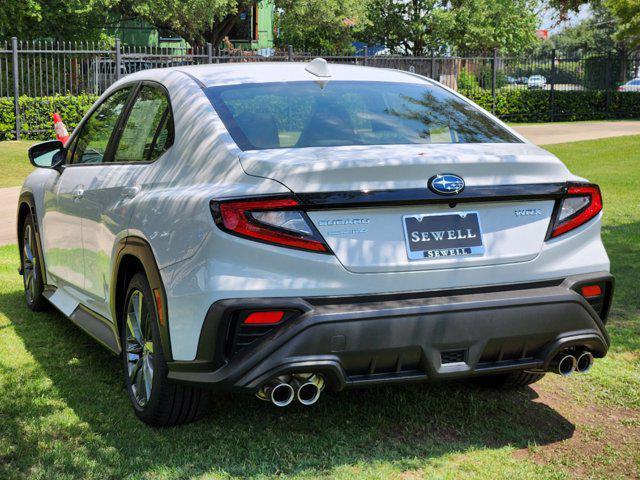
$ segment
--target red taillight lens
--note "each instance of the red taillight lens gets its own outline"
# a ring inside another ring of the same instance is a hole
[[[284,316],[285,312],[283,311],[264,311],[262,312],[254,312],[248,315],[243,322],[244,324],[263,325],[273,325],[281,322]]]
[[[221,229],[235,235],[267,243],[315,252],[329,253],[330,250],[308,218],[305,212],[295,208],[300,204],[293,198],[271,198],[216,202],[212,203],[212,209],[216,222]]]
[[[596,185],[573,185],[568,188],[566,196],[563,199],[552,231],[550,237],[553,238],[563,234],[580,226],[592,219],[602,210],[602,199],[599,187]]]
[[[587,297],[597,297],[601,295],[602,295],[602,289],[600,285],[587,285],[589,286],[584,286],[581,288],[581,292],[582,296]]]

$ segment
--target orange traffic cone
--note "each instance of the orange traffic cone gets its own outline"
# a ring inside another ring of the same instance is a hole
[[[65,144],[69,138],[69,134],[67,129],[65,125],[62,121],[60,114],[54,112],[53,116],[54,124],[54,129],[58,140]]]

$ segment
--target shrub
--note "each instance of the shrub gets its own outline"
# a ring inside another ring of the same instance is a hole
[[[470,72],[466,69],[461,69],[458,76],[457,81],[457,86],[460,91],[465,91],[479,89],[480,87],[478,80],[474,74]]]
[[[80,121],[86,112],[98,97],[94,95],[68,95],[66,96],[38,97],[29,97],[23,96],[19,98],[19,102],[21,114],[21,127],[22,137],[28,139],[37,139],[42,140],[55,138],[52,116],[54,112],[60,113],[70,133]],[[0,99],[0,140],[10,140],[15,138],[15,119],[13,98],[4,97]]]
[[[610,103],[607,109],[607,91],[556,91],[554,95],[555,100],[554,119],[566,121],[614,118],[640,118],[640,92],[610,92]],[[551,120],[550,91],[546,90],[512,89],[502,89],[496,93],[496,101],[495,114],[502,119],[515,122],[539,122]],[[487,110],[491,111],[492,105],[492,96],[490,91],[482,90],[475,90],[464,93],[469,98]]]

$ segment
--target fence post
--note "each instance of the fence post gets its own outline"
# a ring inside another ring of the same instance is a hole
[[[493,55],[491,67],[492,71],[492,84],[491,88],[492,96],[492,113],[495,114],[496,102],[496,95],[497,73],[498,49],[494,47],[493,51]]]
[[[115,43],[115,52],[116,74],[116,80],[119,80],[121,78],[122,56],[120,41],[121,40],[117,37],[116,36]]]
[[[555,87],[556,67],[556,63],[557,53],[555,47],[552,51],[552,57],[551,61],[552,63],[551,67],[550,90],[550,119],[552,122],[555,121],[556,114],[555,109]]]
[[[292,62],[293,60],[293,46],[291,45],[289,45],[287,46],[288,50],[288,61]]]
[[[366,66],[367,66],[368,62],[368,47],[366,44],[364,47],[364,52],[363,65]]]
[[[18,46],[17,37],[12,37],[12,60],[13,82],[14,106],[15,120],[16,140],[21,140],[21,123],[20,118],[19,95],[19,81],[18,74],[19,76],[18,63]]]
[[[435,53],[436,52],[432,51],[430,67],[430,78],[434,80],[438,80],[435,77],[435,61],[436,63]]]
[[[608,51],[607,56],[605,71],[605,108],[607,113],[611,112],[610,111],[611,100],[612,82],[611,68],[612,66],[612,58],[611,51]]]
[[[209,64],[213,63],[213,47],[211,43],[207,43],[207,60]]]

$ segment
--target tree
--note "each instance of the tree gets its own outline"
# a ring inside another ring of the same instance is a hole
[[[279,42],[281,46],[290,45],[299,50],[341,51],[350,48],[353,41],[358,32],[366,25],[366,12],[365,1],[359,0],[309,0],[305,1],[293,0],[276,0],[277,14],[277,25],[279,29]]]
[[[368,7],[368,17],[370,26],[363,34],[363,38],[370,43],[384,44],[392,53],[411,55],[425,55],[430,52],[443,50],[447,45],[446,41],[453,24],[453,18],[450,11],[446,8],[446,1],[438,0],[414,0],[410,1],[394,0],[370,0]]]
[[[640,47],[640,0],[592,0],[590,4],[591,16],[577,25],[568,27],[550,38],[552,47],[564,50],[578,50],[600,52],[616,49],[621,52],[628,52]]]
[[[157,28],[169,30],[179,35],[192,45],[203,45],[208,42],[217,47],[237,21],[242,10],[248,8],[253,2],[249,0],[119,0],[114,0],[114,5],[125,18],[140,18],[146,20]]]
[[[487,53],[497,47],[504,54],[513,54],[528,50],[539,42],[535,34],[538,26],[539,20],[535,10],[538,4],[537,0],[452,0],[453,27],[450,32],[450,43],[458,49],[464,51]]]
[[[494,48],[498,48],[507,53],[522,51],[536,44],[535,31],[538,23],[535,8],[538,4],[537,0],[377,0],[371,0],[369,7],[369,19],[372,26],[364,34],[374,41],[384,44],[394,53],[421,55],[455,49],[487,53]]]
[[[623,42],[632,48],[640,48],[640,0],[605,0],[604,4],[618,20],[618,24],[616,28],[615,37],[618,41]]]
[[[621,47],[614,38],[614,34],[616,30],[617,21],[608,9],[601,5],[592,5],[592,16],[583,20],[576,25],[565,28],[558,33],[553,35],[549,38],[548,47],[567,52],[573,51],[592,52],[601,52],[610,51]]]
[[[0,38],[4,39],[15,36],[22,40],[45,39],[65,41],[84,40],[96,40],[101,37],[102,27],[105,23],[108,15],[108,10],[103,4],[88,0],[3,0],[3,4],[0,10]]]

